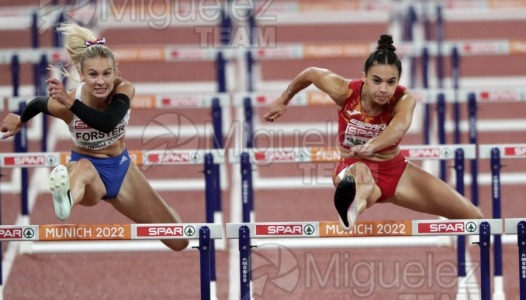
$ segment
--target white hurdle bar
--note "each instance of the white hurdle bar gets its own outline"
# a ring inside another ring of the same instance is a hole
[[[217,99],[223,115],[222,122],[223,132],[217,133],[222,136],[228,133],[227,129],[231,122],[230,111],[230,95],[225,93],[187,93],[165,92],[163,93],[147,93],[137,94],[134,98],[132,104],[132,108],[137,109],[159,109],[159,115],[171,113],[172,109],[201,109],[212,108],[213,100]],[[157,124],[150,124],[146,127],[142,126],[128,126],[126,136],[129,138],[141,138],[158,137],[170,132],[178,133],[182,137],[202,137],[213,136],[214,132],[214,127],[213,120],[209,123],[199,127],[195,124],[187,124],[183,118],[180,118],[183,124],[166,124],[162,127]],[[35,96],[26,96],[24,97],[7,97],[1,100],[3,106],[6,102],[6,110],[11,112],[19,110],[20,103],[29,101]],[[70,135],[66,126],[61,126],[59,131],[55,133],[59,139],[69,139]],[[39,128],[29,131],[28,138],[32,139],[36,138],[40,138],[41,133]],[[179,111],[177,115],[183,115]]]
[[[210,300],[212,295],[216,298],[216,287],[215,278],[212,279],[210,271],[211,265],[211,241],[223,238],[223,229],[222,224],[206,223],[152,223],[150,224],[97,224],[93,225],[73,224],[20,225],[0,225],[0,241],[9,241],[28,242],[41,241],[52,244],[57,241],[101,241],[116,240],[120,241],[127,240],[158,240],[179,239],[198,240],[198,245],[191,248],[197,248],[200,252],[201,300]],[[107,243],[101,243],[104,248]],[[3,266],[0,267],[1,272],[3,272]]]
[[[242,153],[229,150],[229,163],[240,163],[242,178],[242,210],[243,222],[252,222],[256,221],[254,206],[253,184],[251,175],[246,176],[252,172],[252,166],[265,165],[273,163],[303,163],[334,162],[338,161],[340,157],[338,148],[281,148],[260,150],[256,149],[247,149]],[[374,239],[359,236],[351,240],[333,238],[327,240],[323,243],[314,244],[319,248],[336,247],[397,247],[409,244],[416,246],[450,246],[455,244],[455,239],[442,235],[425,237],[403,236],[397,239],[393,239],[387,236],[379,236]],[[462,160],[476,158],[476,146],[469,144],[461,144],[459,145],[423,145],[401,147],[401,154],[411,160],[452,160],[457,158],[457,149],[464,155],[458,157]],[[301,188],[310,187],[333,188],[330,177],[324,185],[316,183],[310,186],[301,178],[292,178],[271,178],[265,187],[272,188],[278,186],[289,189],[294,187]],[[288,247],[309,248],[313,243],[295,240],[289,242]],[[463,279],[459,276],[459,286]]]
[[[485,159],[492,160],[492,151],[497,150],[499,159],[526,159],[526,144],[496,144],[492,145],[488,144],[479,145],[479,159]],[[513,179],[514,178],[516,183],[523,183],[526,173],[522,172],[520,173],[505,173],[503,177],[507,175]],[[502,242],[508,244],[513,244],[516,242],[512,237],[508,236],[503,236]],[[502,184],[504,180],[499,180],[499,194],[500,192],[500,184]],[[501,200],[499,195],[499,201],[498,205],[500,205]],[[495,180],[495,173],[492,177],[493,180]],[[496,190],[492,190],[493,193]],[[495,168],[498,166],[494,166]],[[500,171],[499,174],[500,178]]]
[[[489,159],[490,163],[492,183],[491,195],[492,201],[492,218],[501,218],[501,180],[500,175],[501,171],[501,158],[509,159],[526,158],[526,144],[502,144],[500,145],[480,145],[479,150],[479,158],[484,159]],[[502,243],[507,244],[514,244],[518,241],[509,235],[502,236],[498,235],[494,237],[494,276],[495,286],[493,295],[494,299],[505,299],[504,288],[502,252]]]
[[[478,230],[481,220],[473,219],[465,219],[461,220],[407,220],[357,221],[352,230],[348,232],[341,229],[337,221],[289,222],[227,223],[226,234],[227,239],[238,238],[238,228],[244,225],[248,226],[251,238],[256,242],[263,242],[258,239],[265,239],[268,243],[268,239],[279,238],[276,242],[289,248],[322,248],[337,247],[352,248],[382,246],[387,247],[396,247],[405,246],[409,244],[413,246],[431,246],[432,244],[424,242],[419,243],[418,239],[448,235],[469,235],[479,234]],[[502,221],[498,219],[493,219],[488,222],[496,232],[502,232]],[[324,243],[312,243],[315,238],[323,238]],[[351,239],[340,239],[343,237],[354,237]],[[340,243],[334,243],[333,240],[340,240]]]
[[[143,151],[130,150],[128,155],[139,165],[145,166],[176,165],[200,164],[204,163],[206,153],[211,153],[214,159],[214,163],[225,164],[225,151],[221,149],[200,150],[170,149],[165,150],[141,150]],[[25,153],[0,153],[0,167],[5,168],[24,168],[47,167],[54,167],[60,164],[67,164],[70,158],[70,152],[29,152]],[[199,179],[187,179],[185,180],[154,180],[152,185],[157,191],[174,190],[203,190],[205,186],[203,180]]]
[[[157,150],[129,151],[130,158],[135,161],[138,165],[147,166],[187,165],[192,164],[205,164],[206,155],[211,153],[214,163],[219,164],[225,164],[225,150],[221,149],[173,150],[170,149],[165,151]],[[148,242],[142,241],[130,241],[125,244],[110,241],[104,245],[97,243],[93,244],[85,241],[69,242],[66,244],[57,243],[44,245],[39,242],[29,243],[24,243],[19,250],[23,253],[31,253],[52,252],[56,253],[73,251],[77,252],[86,251],[90,252],[105,251],[168,251],[168,249],[161,244],[153,241]],[[70,152],[36,152],[32,153],[4,153],[0,154],[0,168],[23,168],[52,167],[62,164],[66,164],[70,158]],[[193,179],[181,180],[175,179],[165,180],[164,187],[159,188],[158,184],[151,184],[157,190],[200,190],[205,191],[206,187],[206,179]],[[216,211],[213,213],[214,223],[223,223],[223,217],[222,212]],[[30,224],[29,215],[23,215],[21,221],[22,226]],[[39,191],[47,190],[45,187],[31,187],[36,189],[36,193],[28,193],[36,197]],[[221,243],[215,243],[218,249],[226,249],[226,240]],[[36,199],[29,199],[28,207],[31,208]]]
[[[228,153],[230,163],[241,163],[241,152],[247,152],[250,158],[250,162],[256,166],[254,167],[268,165],[274,163],[318,163],[337,162],[340,157],[338,148],[320,147],[308,147],[300,148],[285,147],[281,148],[270,148],[260,149],[256,148],[248,149],[232,149]],[[471,144],[459,144],[457,145],[408,145],[400,146],[401,153],[410,160],[427,160],[431,161],[446,160],[453,160],[457,149],[463,150],[465,160],[477,158],[476,146]],[[284,177],[262,178],[256,173],[254,176],[254,190],[268,189],[312,188],[333,188],[332,178],[318,178],[306,180],[301,177]]]
[[[294,247],[300,239],[304,248],[312,248],[319,244],[325,244],[325,238],[341,238],[348,241],[347,247],[352,247],[356,237],[367,237],[373,239],[380,237],[389,237],[396,239],[401,237],[412,236],[418,238],[424,236],[461,235],[479,235],[481,240],[480,244],[481,252],[481,270],[482,280],[481,291],[482,299],[489,299],[489,259],[490,235],[503,233],[503,219],[484,220],[480,219],[463,219],[461,220],[407,220],[375,221],[358,221],[354,226],[351,232],[346,232],[340,228],[338,222],[331,221],[283,222],[235,223],[227,223],[226,234],[227,239],[239,239],[241,297],[248,300],[251,295],[251,263],[250,255],[252,247],[256,247],[265,243],[275,243],[287,247]],[[322,243],[315,240],[322,237]],[[409,245],[404,242],[404,246]]]

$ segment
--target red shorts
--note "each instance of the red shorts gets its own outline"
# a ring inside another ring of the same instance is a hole
[[[407,159],[401,154],[399,154],[391,160],[381,162],[355,158],[344,158],[340,159],[340,162],[334,171],[334,174],[338,174],[345,168],[357,162],[362,162],[368,166],[376,183],[380,189],[382,194],[378,201],[381,202],[394,195],[399,181],[407,165]]]

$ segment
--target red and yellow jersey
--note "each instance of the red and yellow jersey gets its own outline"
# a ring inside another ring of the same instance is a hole
[[[370,116],[365,113],[362,108],[360,99],[361,91],[363,84],[363,80],[352,80],[348,86],[348,96],[345,101],[344,105],[338,114],[338,132],[340,145],[347,149],[353,146],[364,144],[381,133],[389,124],[394,116],[394,109],[399,100],[403,95],[406,89],[405,87],[399,85],[390,101],[386,105],[382,113],[376,116]],[[390,146],[379,151],[381,152],[391,150],[401,142],[398,141]]]

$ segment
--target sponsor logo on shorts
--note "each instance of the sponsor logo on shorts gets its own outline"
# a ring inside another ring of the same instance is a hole
[[[119,165],[121,165],[129,159],[125,156],[122,156],[121,161],[120,159]]]

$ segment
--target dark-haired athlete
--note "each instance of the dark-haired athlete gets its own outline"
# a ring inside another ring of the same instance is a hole
[[[329,95],[338,107],[338,137],[341,159],[332,176],[335,188],[334,203],[339,214],[341,226],[346,230],[351,230],[358,214],[376,203],[392,203],[412,210],[441,216],[451,219],[482,218],[481,212],[467,199],[441,180],[409,162],[402,156],[398,145],[411,125],[416,102],[414,98],[399,82],[402,68],[390,35],[385,34],[380,37],[376,51],[372,52],[365,62],[361,79],[349,80],[326,69],[311,67],[306,69],[295,77],[281,96],[270,104],[264,117],[266,121],[272,122],[285,113],[288,104],[295,94],[312,84]]]

